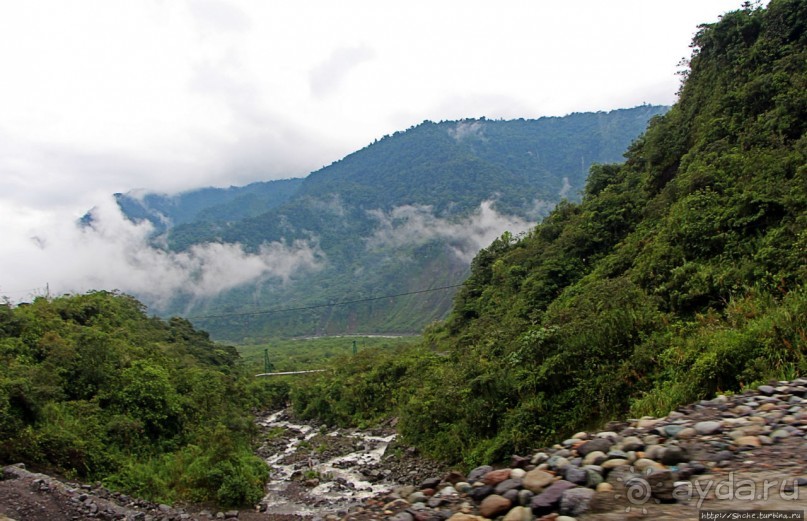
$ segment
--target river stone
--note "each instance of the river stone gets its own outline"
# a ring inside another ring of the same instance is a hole
[[[635,436],[629,436],[622,440],[620,445],[622,450],[626,452],[634,451],[638,451],[644,449],[644,444],[639,437]]]
[[[664,469],[662,464],[650,459],[646,458],[642,458],[637,460],[632,464],[637,471],[642,472],[646,471],[648,469],[656,469],[660,470]]]
[[[499,495],[494,494],[485,498],[482,502],[479,507],[480,514],[484,517],[489,518],[493,518],[500,514],[509,510],[511,506],[511,501]]]
[[[601,473],[591,469],[586,469],[587,479],[585,485],[590,488],[596,488],[599,484],[603,482],[603,477]]]
[[[689,440],[695,438],[698,434],[695,429],[691,427],[687,427],[678,432],[676,437],[680,440]]]
[[[475,487],[468,495],[477,502],[481,502],[485,498],[494,493],[494,488],[488,485],[484,485],[479,487]]]
[[[510,474],[510,478],[513,479],[522,479],[526,473],[527,471],[522,468],[512,468]]]
[[[508,468],[504,469],[494,470],[489,472],[482,477],[482,482],[488,485],[494,486],[510,478],[510,469]]]
[[[774,440],[768,436],[764,435],[759,435],[758,438],[762,445],[768,446],[773,444]]]
[[[445,487],[439,491],[439,495],[443,496],[456,495],[458,494],[457,489],[452,486],[447,486]]]
[[[531,510],[523,506],[517,506],[512,509],[504,516],[503,521],[532,521],[533,516]]]
[[[531,507],[534,514],[539,516],[551,513],[556,509],[564,492],[569,489],[576,488],[574,484],[564,480],[560,480],[555,482],[542,492],[534,497],[531,502]]]
[[[508,491],[504,494],[502,496],[509,500],[512,504],[517,504],[518,500],[518,494],[519,490],[517,489],[513,489]]]
[[[703,421],[696,423],[694,427],[697,433],[701,435],[709,435],[717,433],[722,431],[722,424],[717,421]]]
[[[536,469],[527,473],[522,479],[522,487],[536,494],[541,492],[555,480],[555,476],[545,471]]]
[[[456,489],[459,493],[466,494],[470,493],[472,489],[472,487],[469,483],[461,481],[455,484]]]
[[[519,479],[508,479],[503,481],[496,485],[494,492],[498,495],[503,495],[508,491],[520,488],[522,485],[522,481]]]
[[[637,427],[641,429],[649,429],[654,427],[654,426],[662,421],[662,419],[657,419],[647,417],[649,418],[643,418],[637,421]]]
[[[665,451],[666,451],[666,447],[662,445],[653,445],[648,447],[645,453],[645,458],[651,459],[653,460],[660,461],[663,456]]]
[[[663,453],[660,462],[666,465],[676,465],[683,462],[689,461],[689,457],[685,449],[679,446],[671,445]]]
[[[764,395],[769,396],[773,395],[776,391],[777,390],[773,387],[769,385],[762,385],[757,388],[760,393]]]
[[[588,441],[577,447],[577,452],[580,456],[584,457],[592,452],[599,451],[605,453],[609,451],[614,442],[607,438],[597,438],[592,440]]]
[[[612,459],[608,460],[601,465],[604,470],[610,470],[620,466],[629,465],[628,460],[624,459]]]
[[[570,464],[569,460],[563,456],[555,455],[548,459],[546,463],[551,468],[557,470],[561,470]]]
[[[659,435],[653,434],[649,434],[643,437],[643,439],[645,446],[653,445],[657,445],[661,442],[661,438]]]
[[[483,517],[478,516],[459,512],[452,515],[447,521],[485,521]]]
[[[486,465],[485,466],[481,466],[471,470],[468,476],[467,480],[470,484],[480,480],[484,475],[493,470],[493,466]]]
[[[601,451],[595,451],[588,453],[582,461],[583,465],[598,465],[607,460],[609,458]]]
[[[521,489],[523,490],[518,491],[518,503],[522,506],[529,506],[530,503],[535,494],[529,490],[525,489]]]
[[[578,432],[572,436],[573,439],[582,440],[586,440],[590,437],[589,436],[587,432]]]
[[[783,429],[779,429],[770,434],[770,438],[774,440],[774,441],[778,441],[782,439],[790,437],[790,433],[787,430]]]
[[[731,459],[734,457],[734,453],[728,450],[722,450],[711,456],[710,460],[716,462],[726,461]]]
[[[441,478],[428,478],[422,481],[419,486],[421,490],[429,488],[434,489],[441,483]]]
[[[682,431],[685,427],[681,425],[668,425],[663,428],[665,436],[672,438],[676,437],[680,431]]]
[[[542,452],[539,452],[534,455],[530,461],[532,465],[538,465],[545,462],[549,459],[549,457],[546,453]]]
[[[562,495],[560,503],[560,513],[567,514],[574,516],[580,515],[588,510],[590,502],[596,491],[588,488],[579,487],[571,489],[565,491]]]
[[[645,475],[644,478],[650,487],[651,495],[655,498],[667,502],[673,501],[674,485],[673,473],[669,470],[658,470]]]
[[[755,447],[760,447],[762,444],[758,437],[750,435],[748,436],[742,436],[735,439],[735,444],[740,447],[746,446]]]
[[[389,518],[390,521],[415,521],[415,518],[411,513],[403,511]]]
[[[605,482],[600,482],[596,487],[596,492],[601,493],[608,493],[613,491],[614,489],[613,485],[609,483]]]
[[[571,465],[565,469],[564,476],[564,480],[580,485],[585,485],[588,479],[588,473],[582,468],[571,466]]]
[[[410,503],[424,503],[428,500],[427,496],[422,492],[418,491],[409,495],[407,499]]]

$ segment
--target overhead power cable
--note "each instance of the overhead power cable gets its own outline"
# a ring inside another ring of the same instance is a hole
[[[324,308],[348,305],[353,304],[387,299],[392,298],[426,293],[455,288],[462,286],[463,284],[456,284],[415,291],[353,300],[291,308],[281,308],[259,311],[211,315],[189,316],[185,318],[190,319],[210,319],[249,316],[269,315],[286,312],[301,311]]]

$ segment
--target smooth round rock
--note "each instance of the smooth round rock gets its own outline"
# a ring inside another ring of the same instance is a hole
[[[555,481],[555,476],[545,471],[537,469],[526,473],[522,480],[522,487],[536,494],[540,492],[545,488]]]
[[[722,431],[722,426],[721,422],[715,421],[703,421],[695,424],[694,428],[698,434],[703,435],[709,435],[717,433]]]
[[[480,513],[487,518],[493,518],[509,510],[511,506],[511,501],[499,495],[494,494],[485,498],[479,506]]]

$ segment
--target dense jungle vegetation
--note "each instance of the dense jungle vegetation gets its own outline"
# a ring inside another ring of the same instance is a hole
[[[255,432],[252,406],[273,404],[275,386],[242,374],[235,348],[212,343],[206,333],[195,330],[187,320],[148,318],[141,304],[129,296],[106,292],[95,292],[84,295],[37,299],[31,304],[0,308],[0,463],[23,462],[42,470],[84,480],[102,480],[107,486],[158,501],[211,501],[224,505],[255,504],[263,495],[263,488],[269,469],[261,459],[253,455],[251,442]]]
[[[427,329],[423,346],[395,353],[379,352],[341,362],[334,377],[323,376],[304,388],[291,390],[298,413],[346,424],[395,413],[404,439],[434,456],[471,465],[500,459],[572,432],[627,415],[664,414],[681,404],[773,378],[789,378],[807,372],[807,136],[807,0],[772,0],[766,8],[749,5],[699,29],[677,103],[667,114],[656,118],[627,151],[625,163],[593,166],[580,204],[562,203],[526,237],[502,236],[473,259],[470,276],[456,296],[450,318]]]

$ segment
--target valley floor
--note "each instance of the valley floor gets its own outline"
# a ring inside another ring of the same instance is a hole
[[[238,519],[243,521],[309,519],[366,521],[386,518],[404,521],[450,519],[457,521],[502,518],[507,521],[657,519],[675,521],[699,519],[701,510],[729,511],[780,510],[803,516],[807,501],[807,380],[780,382],[735,396],[724,396],[683,407],[664,418],[644,418],[606,425],[603,431],[580,434],[527,457],[514,456],[509,468],[480,467],[464,475],[419,458],[413,450],[396,444],[393,425],[370,431],[333,429],[295,422],[285,410],[258,417],[262,430],[261,454],[273,469],[266,496],[254,510],[220,511],[158,505],[114,493],[96,485],[70,484],[14,466],[5,467],[0,485],[0,521],[46,521],[112,519],[159,521]]]

